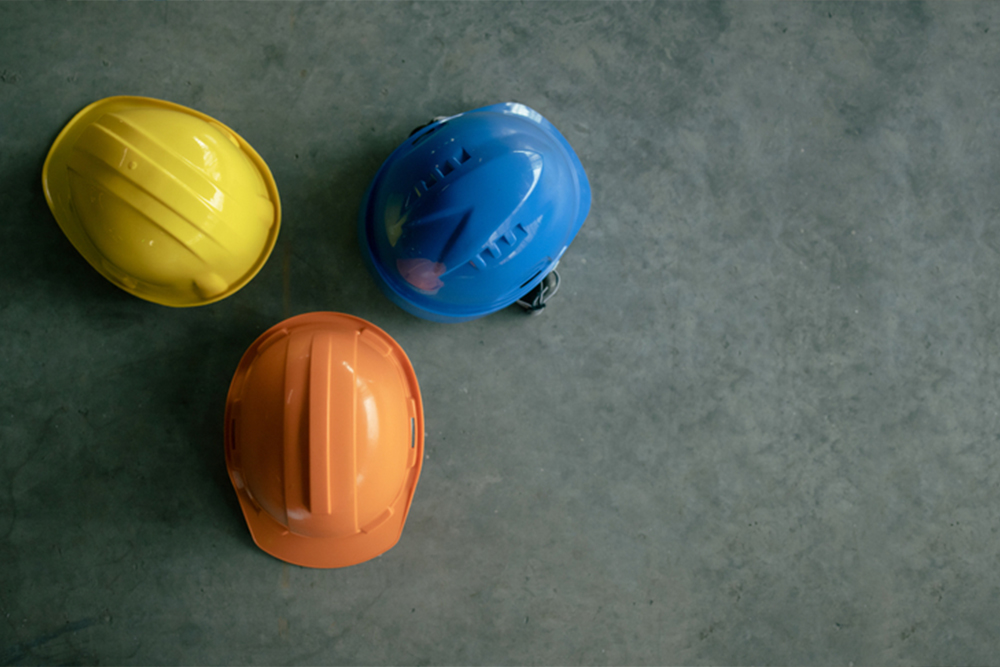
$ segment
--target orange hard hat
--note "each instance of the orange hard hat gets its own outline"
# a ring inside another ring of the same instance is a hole
[[[228,471],[253,538],[261,549],[277,558],[302,566],[322,568],[344,567],[367,561],[394,547],[401,534],[422,466],[424,429],[421,397],[415,373],[404,351],[388,334],[363,319],[341,313],[317,312],[292,317],[265,331],[244,354],[230,386],[225,415],[225,452]]]

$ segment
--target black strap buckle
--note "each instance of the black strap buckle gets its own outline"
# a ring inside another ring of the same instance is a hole
[[[540,283],[526,294],[516,301],[516,304],[526,311],[527,314],[532,315],[540,314],[546,306],[546,302],[557,293],[561,281],[558,272],[554,270],[543,278]]]

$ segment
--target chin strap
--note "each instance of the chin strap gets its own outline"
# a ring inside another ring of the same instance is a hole
[[[560,284],[560,278],[558,272],[553,270],[533,289],[516,301],[516,304],[525,310],[528,315],[538,315],[544,310],[547,301],[558,292]]]

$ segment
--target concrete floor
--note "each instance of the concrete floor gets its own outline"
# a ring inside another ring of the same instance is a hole
[[[0,4],[0,664],[996,664],[1000,650],[1000,307],[1000,4],[575,3]],[[262,331],[287,316],[315,310],[345,311],[373,321],[397,339],[415,364],[425,400],[428,458],[400,544],[375,561],[343,570],[317,571],[286,565],[253,546],[224,466],[221,422],[228,383],[244,350]],[[383,298],[358,255],[354,220],[364,189],[385,156],[427,118],[515,100],[539,110],[562,130],[587,167],[595,195],[591,215],[562,263],[563,290],[542,318],[506,311],[468,324],[440,325],[412,318]],[[149,95],[197,108],[234,127],[261,153],[276,176],[285,215],[278,245],[265,269],[238,294],[209,307],[175,310],[141,301],[112,286],[85,263],[55,225],[39,187],[42,162],[55,135],[87,103],[116,94]]]

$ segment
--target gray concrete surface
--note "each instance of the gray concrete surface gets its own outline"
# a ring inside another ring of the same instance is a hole
[[[0,4],[0,664],[785,664],[980,665],[1000,663],[1000,406],[1000,309],[1000,4],[575,3]],[[402,541],[376,561],[343,570],[315,571],[282,564],[253,546],[224,468],[221,425],[227,384],[243,351],[263,330],[287,316],[314,310],[348,311],[384,327],[411,355],[425,396],[427,460]],[[412,318],[383,299],[359,260],[354,220],[365,187],[383,159],[409,131],[429,118],[506,100],[525,102],[553,120],[579,152],[594,186],[593,212],[562,264],[564,290],[542,318],[504,312],[466,325],[439,325]],[[278,247],[260,275],[235,296],[207,308],[174,310],[139,301],[107,283],[71,248],[49,213],[40,188],[41,164],[56,133],[83,105],[117,93],[161,97],[202,110],[237,129],[266,158],[279,184],[285,213]]]

